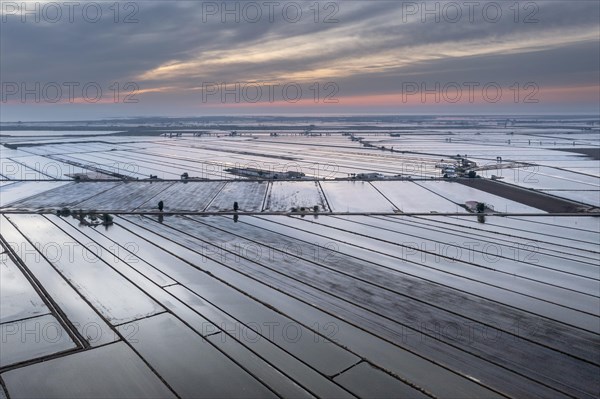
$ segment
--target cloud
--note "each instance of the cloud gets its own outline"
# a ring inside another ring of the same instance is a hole
[[[209,82],[255,82],[302,83],[335,81],[341,93],[352,97],[386,95],[398,90],[398,82],[408,79],[426,81],[478,81],[525,82],[533,80],[549,87],[598,86],[599,31],[600,3],[587,1],[558,2],[554,1],[518,3],[518,14],[512,2],[478,2],[471,15],[465,2],[389,2],[385,1],[319,2],[318,14],[313,3],[281,1],[277,6],[263,2],[254,2],[263,15],[257,23],[251,21],[256,15],[247,1],[227,2],[229,14],[222,9],[224,2],[155,1],[134,3],[135,7],[126,9],[121,2],[118,16],[109,8],[112,3],[102,3],[101,21],[91,23],[75,11],[73,23],[64,18],[57,23],[28,21],[23,23],[18,15],[7,15],[8,10],[3,6],[0,42],[2,82],[42,82],[98,82],[108,95],[111,83],[137,82],[141,90],[138,94],[147,106],[168,112],[169,106],[188,105],[198,101],[203,84]],[[298,6],[302,5],[302,18],[293,23]],[[494,4],[501,4],[502,16],[494,14]],[[123,21],[128,15],[139,22],[127,23]],[[455,23],[456,15],[457,4],[462,14]]]

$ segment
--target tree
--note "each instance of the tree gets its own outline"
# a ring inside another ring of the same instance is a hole
[[[113,217],[110,215],[106,213],[104,213],[102,217],[103,224],[105,225],[109,225],[113,223]]]
[[[162,200],[158,202],[158,208],[160,212],[162,212],[164,207],[164,204]]]
[[[239,205],[237,201],[235,203],[234,201],[233,207],[234,211],[236,211],[237,212],[239,208]]]
[[[481,202],[478,202],[476,205],[476,209],[477,213],[483,213],[485,209],[485,203]]]
[[[468,172],[468,177],[471,178],[476,178],[477,176],[476,172],[472,170]]]

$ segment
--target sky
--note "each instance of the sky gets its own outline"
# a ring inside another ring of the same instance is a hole
[[[313,114],[598,114],[600,105],[600,1],[375,1],[184,1],[100,2],[0,1],[0,122],[16,121],[92,119],[135,116],[167,116]]]

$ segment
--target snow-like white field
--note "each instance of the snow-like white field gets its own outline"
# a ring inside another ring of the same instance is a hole
[[[320,182],[328,202],[333,211],[344,212],[364,212],[368,210],[374,212],[392,212],[399,209],[378,192],[369,182],[359,181],[339,181],[337,182]]]
[[[236,201],[240,211],[253,212],[260,212],[263,208],[264,202],[268,184],[265,182],[229,182],[221,190],[206,209],[208,211],[232,211]]]
[[[39,138],[43,137],[66,136],[98,136],[116,133],[119,131],[93,131],[87,130],[73,131],[69,130],[65,131],[53,130],[5,130],[3,129],[0,134],[2,135],[16,137],[30,137]]]
[[[432,195],[432,193],[416,183],[407,181],[374,181],[371,184],[397,207],[401,212],[462,212],[464,209],[442,197],[437,195]]]
[[[314,206],[318,206],[320,211],[327,211],[329,210],[322,191],[318,182],[279,182],[275,181],[270,186],[267,196],[266,203],[264,209],[270,211],[290,211],[293,207],[299,210],[302,206],[312,210]]]
[[[54,181],[37,181],[33,182],[23,181],[0,186],[0,207],[4,207],[19,200],[27,198],[67,184],[70,182],[62,181],[58,182]]]

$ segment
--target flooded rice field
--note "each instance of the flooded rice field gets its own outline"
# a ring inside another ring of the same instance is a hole
[[[573,124],[559,129],[544,125],[459,127],[433,126],[427,129],[407,123],[397,132],[334,126],[308,134],[255,128],[235,137],[217,129],[201,137],[186,130],[181,136],[108,134],[96,137],[82,131],[73,137],[51,132],[40,138],[28,132],[2,135],[0,183],[0,398],[95,397],[405,397],[423,398],[543,397],[597,398],[600,387],[600,164],[594,152],[599,146],[597,123],[590,133]]]

